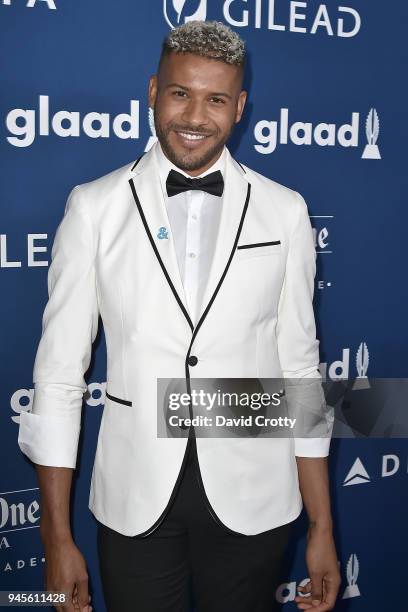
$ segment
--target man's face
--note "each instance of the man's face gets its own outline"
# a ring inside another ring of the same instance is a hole
[[[241,77],[239,67],[217,60],[188,53],[172,53],[164,58],[158,75],[152,76],[149,81],[149,104],[154,110],[154,116],[156,133],[164,152],[171,162],[192,176],[200,175],[217,160],[236,123],[240,120],[246,99],[246,92],[241,90]]]

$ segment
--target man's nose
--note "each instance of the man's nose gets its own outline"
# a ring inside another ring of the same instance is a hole
[[[208,121],[205,105],[202,101],[196,100],[189,100],[187,105],[184,108],[182,116],[182,120],[189,124],[193,126],[205,125]]]

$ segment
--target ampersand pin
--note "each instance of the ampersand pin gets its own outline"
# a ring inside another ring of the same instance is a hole
[[[160,227],[157,236],[158,239],[168,239],[168,231],[166,227]]]

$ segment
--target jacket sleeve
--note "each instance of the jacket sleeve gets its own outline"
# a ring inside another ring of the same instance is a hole
[[[295,437],[295,455],[307,457],[328,457],[333,424],[333,414],[328,412],[321,382],[321,375],[319,369],[319,342],[316,338],[316,330],[313,306],[314,284],[316,269],[316,254],[312,229],[305,200],[299,193],[295,192],[294,220],[290,237],[285,276],[278,306],[277,338],[279,357],[284,378],[301,383],[298,387],[288,380],[290,391],[285,383],[287,396],[296,398],[293,414],[298,413],[299,429],[304,437]],[[308,437],[306,433],[308,423],[313,422],[313,431],[319,431],[319,437]],[[310,408],[313,414],[307,415],[303,413]],[[316,379],[315,381],[297,379]]]
[[[56,231],[51,254],[51,262],[48,273],[48,300],[43,314],[41,338],[38,347],[33,370],[34,394],[32,410],[21,412],[18,440],[19,447],[34,463],[50,466],[75,468],[76,464],[83,395],[87,388],[84,375],[90,364],[92,344],[97,332],[98,322],[98,311],[95,274],[93,233],[90,219],[85,208],[80,185],[71,191],[67,201],[63,218]]]

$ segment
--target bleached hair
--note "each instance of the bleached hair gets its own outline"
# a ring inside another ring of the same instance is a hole
[[[165,55],[173,51],[177,53],[191,53],[220,60],[229,64],[244,66],[246,53],[244,41],[230,27],[219,21],[205,21],[193,20],[185,23],[171,31],[163,42],[161,59]]]

